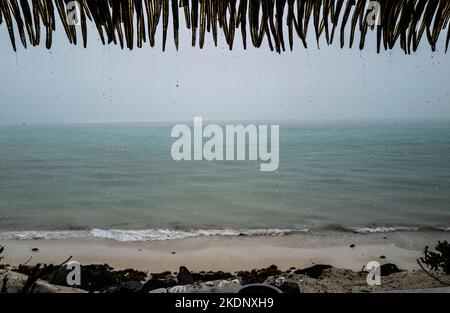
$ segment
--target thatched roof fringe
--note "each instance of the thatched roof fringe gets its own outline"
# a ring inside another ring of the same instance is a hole
[[[16,50],[16,31],[23,46],[27,48],[27,40],[33,47],[40,44],[41,28],[45,29],[45,44],[50,50],[52,43],[52,34],[55,29],[55,19],[59,18],[70,43],[77,44],[77,37],[81,31],[84,48],[87,46],[87,25],[89,21],[94,23],[103,44],[115,44],[133,49],[135,43],[140,48],[148,39],[150,46],[154,46],[156,41],[155,36],[158,26],[162,23],[162,48],[165,49],[169,22],[172,21],[174,43],[178,50],[180,19],[184,18],[186,27],[191,30],[193,47],[197,44],[203,49],[206,31],[212,34],[215,45],[217,45],[218,30],[222,31],[230,49],[233,48],[236,29],[240,29],[244,48],[247,47],[247,30],[249,30],[251,43],[256,47],[261,47],[263,40],[267,42],[269,48],[278,52],[285,51],[287,44],[292,51],[295,38],[299,38],[303,46],[307,48],[307,32],[312,26],[318,46],[320,38],[325,37],[326,44],[332,44],[338,31],[341,48],[347,43],[351,48],[355,41],[355,31],[359,32],[359,48],[364,49],[365,40],[368,30],[375,30],[377,40],[377,50],[394,48],[398,42],[406,54],[416,50],[424,36],[434,52],[440,34],[447,29],[445,48],[447,52],[450,38],[450,0],[277,0],[0,0],[0,24],[6,24],[13,49]]]

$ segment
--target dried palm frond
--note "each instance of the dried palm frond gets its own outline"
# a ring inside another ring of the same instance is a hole
[[[58,15],[69,42],[77,45],[77,33],[81,32],[83,46],[87,45],[87,21],[94,23],[103,44],[118,44],[133,49],[135,41],[139,49],[148,40],[150,45],[154,46],[158,26],[162,23],[162,48],[165,49],[170,17],[171,16],[175,46],[178,50],[180,17],[184,16],[186,26],[192,32],[192,45],[204,46],[206,32],[212,32],[214,42],[217,46],[218,30],[222,31],[229,49],[233,48],[236,28],[240,28],[244,48],[247,47],[247,27],[250,33],[251,43],[256,47],[260,47],[265,39],[270,50],[285,51],[287,43],[292,51],[294,44],[294,37],[298,37],[306,49],[308,29],[313,28],[318,46],[323,36],[327,44],[332,44],[337,30],[340,34],[340,46],[344,47],[347,36],[348,46],[353,47],[357,31],[359,35],[359,48],[363,49],[368,31],[375,31],[378,53],[382,46],[386,49],[393,49],[398,44],[407,53],[415,52],[424,36],[434,52],[441,31],[447,30],[445,48],[447,52],[450,38],[450,0],[241,0],[0,0],[0,24],[6,24],[13,49],[15,50],[17,33],[23,46],[27,48],[27,42],[34,46],[40,45],[41,29],[45,29],[46,47],[51,49],[53,33]]]

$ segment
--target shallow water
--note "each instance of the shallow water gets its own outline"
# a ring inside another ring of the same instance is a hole
[[[174,139],[169,136],[174,123],[55,125],[0,126],[0,228],[3,238],[20,237],[96,236],[110,238],[151,240],[223,233],[231,235],[248,234],[283,234],[288,232],[325,229],[373,232],[435,228],[449,231],[450,221],[450,121],[436,120],[432,121],[382,121],[300,122],[280,123],[280,166],[277,172],[260,172],[259,161],[173,161],[169,152]],[[138,230],[138,232],[124,232],[119,230]],[[52,230],[71,231],[47,233]]]

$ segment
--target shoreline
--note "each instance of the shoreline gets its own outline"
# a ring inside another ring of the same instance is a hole
[[[399,231],[389,233],[364,234],[320,233],[291,234],[280,236],[214,236],[152,241],[130,242],[91,238],[59,239],[1,240],[0,245],[5,247],[2,263],[17,266],[28,261],[27,265],[34,265],[38,263],[59,264],[72,255],[72,260],[85,264],[107,264],[117,269],[131,268],[151,272],[175,271],[182,265],[196,271],[235,271],[266,267],[274,264],[281,269],[288,269],[292,267],[303,268],[318,264],[328,264],[338,268],[358,271],[371,260],[381,263],[395,263],[400,269],[415,270],[419,268],[415,259],[422,256],[425,246],[434,247],[439,239],[450,241],[450,232],[409,232]]]
[[[26,283],[34,269],[41,268],[33,292],[42,293],[79,292],[122,293],[141,293],[206,292],[235,293],[248,284],[261,283],[275,286],[285,293],[309,293],[326,292],[341,293],[413,291],[444,287],[439,282],[420,269],[416,259],[422,256],[425,245],[434,248],[438,240],[450,240],[448,232],[394,232],[378,234],[307,233],[278,236],[213,236],[139,242],[128,242],[94,238],[73,239],[0,240],[0,246],[4,247],[0,264],[0,279],[8,279],[8,293],[27,292]],[[80,289],[67,286],[66,279],[68,268],[57,266],[69,260],[80,262],[83,271]],[[368,285],[368,264],[371,260],[380,263],[381,285],[374,286]],[[449,281],[448,275],[440,272],[436,276],[445,281]],[[448,288],[443,292],[450,292]]]

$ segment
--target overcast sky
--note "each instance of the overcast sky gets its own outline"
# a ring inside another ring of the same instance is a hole
[[[288,51],[279,55],[266,48],[243,50],[240,37],[236,38],[235,49],[229,52],[223,36],[217,48],[212,45],[212,36],[208,34],[204,50],[190,47],[190,34],[181,27],[179,52],[174,49],[172,37],[168,36],[167,52],[162,53],[160,36],[156,48],[122,50],[117,46],[101,46],[94,29],[90,29],[88,48],[69,46],[62,28],[55,34],[53,50],[49,51],[42,46],[25,50],[20,45],[16,54],[11,47],[4,22],[0,27],[0,123],[55,123],[125,121],[158,121],[191,120],[198,115],[210,120],[307,119],[334,119],[450,117],[449,79],[450,63],[444,52],[445,31],[441,36],[438,52],[432,53],[424,38],[418,53],[406,56],[401,49],[376,54],[373,35],[367,38],[367,49],[361,52],[356,48],[340,50],[337,44],[328,47],[323,43],[319,51],[312,37],[309,41],[310,48],[306,51],[296,39],[294,52]]]

